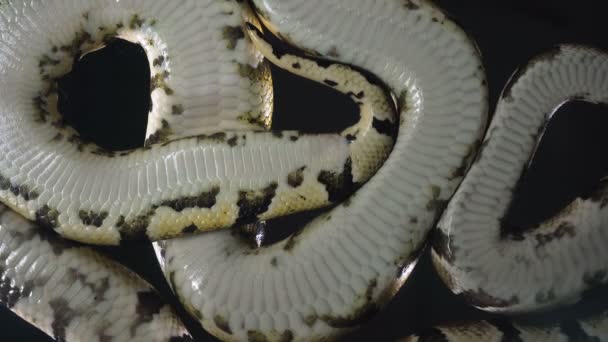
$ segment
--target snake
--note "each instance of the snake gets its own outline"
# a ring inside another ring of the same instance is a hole
[[[0,200],[7,207],[0,218],[1,299],[4,304],[58,340],[191,340],[176,316],[138,276],[80,244],[116,245],[135,238],[152,240],[165,277],[186,309],[206,330],[222,340],[278,341],[334,339],[359,326],[386,304],[408,278],[426,241],[430,241],[435,268],[448,287],[480,309],[508,314],[550,309],[576,300],[583,292],[606,282],[604,208],[608,203],[604,181],[589,198],[580,198],[530,232],[505,234],[501,223],[515,187],[549,117],[562,103],[575,99],[604,104],[608,96],[608,58],[604,52],[584,46],[562,45],[537,57],[515,74],[503,93],[487,132],[487,83],[478,48],[468,35],[432,2],[424,0],[340,1],[257,0],[245,1],[194,0],[175,2],[132,0],[44,1],[0,1]],[[116,37],[142,45],[149,61],[151,105],[143,147],[126,151],[109,151],[85,139],[63,120],[57,108],[57,82],[83,54],[99,49]],[[358,122],[340,132],[324,134],[272,130],[273,88],[268,63],[342,92],[358,106]],[[254,231],[262,239],[265,221],[308,210],[331,207],[284,241],[264,247],[242,238],[236,229]],[[450,341],[463,335],[501,337],[505,327],[488,321],[431,331]],[[579,333],[606,338],[605,315],[577,323]],[[528,328],[513,326],[521,340],[539,339]],[[270,34],[297,48],[293,50],[271,42]]]

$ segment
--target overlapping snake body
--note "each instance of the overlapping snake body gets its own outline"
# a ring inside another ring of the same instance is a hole
[[[243,2],[207,0],[174,2],[130,0],[63,1],[10,1],[0,7],[0,200],[26,217],[50,227],[67,238],[98,244],[113,244],[142,235],[154,240],[262,220],[337,203],[349,194],[348,186],[360,186],[356,194],[281,243],[253,249],[226,230],[154,243],[162,267],[178,298],[206,329],[223,340],[278,341],[322,339],[338,336],[364,321],[388,300],[410,273],[429,230],[441,215],[433,243],[434,262],[448,285],[457,293],[465,293],[477,306],[490,310],[527,311],[555,304],[588,288],[587,278],[604,283],[605,258],[598,257],[571,277],[546,271],[532,285],[517,275],[510,286],[494,286],[505,278],[489,271],[501,257],[480,258],[497,252],[507,264],[525,259],[530,266],[522,272],[533,272],[562,257],[556,245],[580,248],[594,239],[593,250],[607,238],[600,228],[605,219],[603,188],[592,199],[576,201],[573,208],[519,243],[530,255],[523,255],[513,241],[500,242],[496,252],[496,231],[490,229],[508,202],[508,189],[521,170],[511,173],[505,164],[523,165],[536,140],[528,133],[544,123],[543,116],[573,96],[595,102],[606,102],[608,57],[593,49],[563,46],[548,58],[536,60],[515,80],[502,99],[480,155],[453,199],[452,195],[472,162],[486,122],[487,98],[484,76],[478,52],[465,33],[428,1],[345,1],[253,0],[254,8],[270,31],[310,53],[330,59],[322,62],[280,51],[266,41],[257,18]],[[71,67],[71,59],[103,45],[110,37],[120,37],[143,45],[150,61],[152,106],[145,149],[110,153],[82,140],[74,130],[63,124],[56,108],[55,80]],[[360,121],[337,135],[306,135],[295,132],[265,132],[271,123],[272,95],[271,80],[262,55],[275,65],[346,93],[359,105]],[[164,340],[184,332],[170,312],[156,306],[126,327],[105,334],[107,322],[92,319],[91,331],[59,335],[51,323],[34,323],[57,338],[95,336],[119,340],[142,339],[139,329],[143,321],[175,327],[153,338]],[[0,255],[5,267],[1,279],[18,279],[14,286],[24,298],[11,298],[19,313],[30,312],[31,285],[40,279],[35,272],[15,275],[25,269],[6,253],[28,247],[35,237],[15,239],[16,227],[26,225],[10,213],[12,220],[0,220],[12,232],[0,241]],[[56,325],[69,329],[78,322],[77,314],[99,316],[75,305],[94,287],[76,263],[71,276],[57,263],[68,281],[78,279],[84,292],[50,286],[52,293],[42,301],[65,303],[66,308],[50,313]],[[380,77],[397,97],[398,121],[391,101],[382,89],[341,62],[356,65]],[[462,328],[465,336],[502,336],[488,323]],[[602,317],[585,331],[601,337],[606,318]],[[129,301],[136,286],[116,284]],[[458,335],[445,327],[441,336],[458,340]],[[492,207],[475,206],[489,197]],[[392,131],[391,125],[399,125],[396,141]],[[489,335],[475,335],[481,325]]]

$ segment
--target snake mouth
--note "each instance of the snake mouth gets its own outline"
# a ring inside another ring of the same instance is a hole
[[[143,147],[148,113],[151,109],[150,82],[150,70],[146,53],[142,46],[116,37],[107,41],[103,47],[77,56],[71,71],[57,79],[57,87],[58,95],[57,110],[66,124],[74,128],[84,142],[91,142],[108,151],[121,151]]]

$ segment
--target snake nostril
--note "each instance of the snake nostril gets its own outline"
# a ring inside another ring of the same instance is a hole
[[[603,157],[608,147],[608,137],[605,133],[605,129],[608,125],[608,107],[581,101],[570,101],[559,108],[553,115],[546,127],[533,158],[517,185],[511,206],[503,220],[504,224],[503,228],[507,233],[518,234],[530,229],[554,215],[578,197],[587,198],[597,189],[600,179],[608,175],[608,160]]]
[[[83,138],[109,150],[116,151],[130,149],[143,146],[148,114],[151,105],[150,92],[150,69],[145,51],[141,46],[121,39],[113,39],[104,48],[87,53],[76,60],[71,71],[57,81],[59,97],[58,110],[68,124],[78,131]]]

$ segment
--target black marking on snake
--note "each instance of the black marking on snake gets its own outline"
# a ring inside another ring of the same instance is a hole
[[[288,174],[287,181],[287,182],[291,187],[296,188],[303,184],[304,178],[303,173],[307,166],[303,166],[298,169]]]
[[[335,87],[338,86],[338,83],[335,81],[329,79],[325,79],[324,78],[323,83],[331,87]]]
[[[143,25],[145,21],[144,19],[140,18],[138,14],[135,14],[131,16],[129,23],[129,28],[132,29],[141,28]]]
[[[108,216],[109,215],[107,211],[98,212],[92,211],[80,210],[79,213],[79,217],[83,224],[87,226],[91,226],[100,227],[102,226],[104,221]]]
[[[165,71],[156,74],[151,78],[150,83],[150,92],[152,92],[156,89],[162,89],[165,93],[166,95],[170,96],[174,94],[174,90],[167,85],[166,81],[170,74],[166,69]]]
[[[10,309],[15,305],[20,298],[27,297],[31,295],[33,283],[26,283],[22,286],[15,286],[14,280],[6,275],[6,270],[0,266],[0,303],[4,305]]]
[[[260,190],[247,190],[239,191],[239,198],[237,202],[239,209],[238,217],[236,221],[237,224],[249,223],[255,221],[258,215],[267,211],[275,195],[278,185],[276,182],[272,182],[266,187]]]
[[[230,51],[235,49],[238,42],[238,40],[243,39],[245,38],[245,34],[241,26],[225,26],[222,32],[223,40],[224,38],[227,42],[227,47]]]
[[[30,189],[30,187],[24,184],[19,185],[11,182],[8,178],[0,174],[0,190],[10,190],[13,195],[22,197],[24,200],[28,201],[37,199],[39,197],[39,193],[37,191]]]
[[[553,232],[547,234],[539,233],[534,236],[537,242],[535,247],[538,248],[543,246],[546,244],[551,242],[555,240],[559,240],[566,236],[573,238],[576,234],[575,227],[570,223],[566,222],[562,222]]]
[[[214,322],[218,329],[219,329],[230,335],[234,334],[233,333],[228,321],[222,316],[220,315],[215,315],[214,318]]]
[[[161,128],[160,128],[146,139],[144,146],[149,147],[154,144],[163,143],[167,142],[168,141],[168,137],[172,132],[169,124],[167,120],[163,119],[161,121]]]
[[[164,55],[160,55],[154,59],[153,62],[153,66],[160,66],[164,63],[165,59],[165,57]]]
[[[350,314],[343,316],[322,315],[318,318],[331,327],[336,328],[348,328],[357,326],[366,321],[376,313],[380,309],[373,299],[373,292],[377,285],[376,279],[372,279],[369,283],[366,292],[361,299],[363,300],[363,304],[359,307],[353,310]]]
[[[198,227],[196,225],[192,224],[188,226],[184,228],[183,228],[181,232],[185,235],[194,233],[198,231]]]
[[[66,277],[69,283],[73,283],[78,280],[84,287],[88,287],[94,295],[94,300],[97,301],[104,299],[106,294],[110,287],[110,281],[109,277],[104,277],[100,283],[87,281],[87,276],[78,270],[74,268],[68,268],[67,272]]]
[[[179,115],[183,114],[184,110],[184,109],[183,105],[179,104],[172,106],[171,114],[174,115]]]
[[[484,308],[492,307],[497,308],[508,307],[519,303],[520,301],[517,296],[513,296],[509,299],[503,299],[497,298],[488,294],[482,289],[476,290],[470,290],[462,292],[459,296],[463,297],[472,305],[477,307]]]
[[[474,143],[467,148],[465,155],[464,155],[460,166],[453,171],[448,179],[453,180],[463,178],[466,172],[466,171],[471,163],[474,156],[478,149],[481,144],[481,142],[478,138]]]
[[[271,266],[276,268],[278,265],[278,261],[277,257],[273,257],[270,262]]]
[[[404,4],[405,8],[407,8],[409,10],[417,10],[421,7],[413,1],[411,0],[406,0]]]
[[[55,230],[58,226],[58,221],[59,213],[56,209],[52,208],[47,205],[45,205],[36,211],[35,216],[35,220],[41,227]]]
[[[156,292],[150,290],[148,291],[141,291],[137,292],[136,319],[133,323],[130,328],[132,336],[135,335],[136,329],[141,325],[152,321],[154,315],[158,314],[165,305],[161,300],[159,296]]]
[[[568,337],[568,341],[594,342],[600,342],[600,338],[593,336],[588,335],[577,320],[568,320],[561,323],[559,327],[561,333]]]
[[[298,241],[298,238],[303,231],[304,231],[305,227],[302,227],[292,234],[289,238],[285,244],[283,248],[285,251],[289,252],[293,250]]]
[[[441,192],[441,188],[435,185],[431,185],[431,198],[427,204],[426,203],[426,208],[428,211],[432,211],[441,212],[447,203],[446,200],[441,200],[440,197]]]
[[[294,69],[301,69],[301,64],[296,62],[297,63],[293,63],[292,66]]]
[[[261,62],[263,63],[259,63],[257,68],[252,67],[251,65],[247,64],[238,63],[238,71],[241,76],[250,79],[253,83],[257,83],[268,78],[266,67],[266,63]]]
[[[365,92],[363,91],[361,91],[357,93],[351,92],[350,91],[345,95],[349,96],[354,99],[358,99],[360,100],[364,98],[365,98]]]
[[[78,312],[69,307],[69,303],[65,299],[57,298],[50,301],[49,304],[53,312],[52,317],[53,317],[53,321],[51,325],[53,337],[58,341],[65,341],[66,335],[65,336],[66,328],[74,318],[78,316]]]
[[[168,207],[176,211],[176,212],[180,212],[187,208],[209,208],[213,207],[216,203],[216,198],[220,191],[220,186],[214,186],[208,191],[204,191],[195,196],[187,197],[181,197],[176,199],[163,201],[157,206],[162,207]]]
[[[226,143],[231,147],[235,147],[237,145],[238,141],[238,136],[236,135],[227,140]]]
[[[355,183],[353,182],[352,169],[352,161],[350,157],[345,161],[342,173],[338,173],[333,171],[321,171],[316,179],[325,186],[328,196],[329,201],[333,203],[337,203],[345,199],[352,191],[355,187]]]
[[[398,131],[397,127],[390,119],[380,120],[378,118],[374,117],[373,119],[372,126],[378,133],[391,137],[394,140],[397,136]]]
[[[217,143],[222,143],[226,141],[226,136],[227,136],[225,132],[216,132],[218,133],[200,135],[196,137],[197,141],[197,142],[201,142],[206,141]]]
[[[145,214],[139,215],[132,219],[128,220],[127,221],[124,215],[119,216],[115,225],[118,228],[121,235],[121,241],[128,240],[141,239],[145,236],[146,228],[149,226],[151,218],[155,214],[155,209],[150,209]]]

